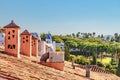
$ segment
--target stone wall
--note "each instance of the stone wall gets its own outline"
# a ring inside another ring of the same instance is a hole
[[[49,62],[64,62],[64,52],[50,52],[49,55]]]

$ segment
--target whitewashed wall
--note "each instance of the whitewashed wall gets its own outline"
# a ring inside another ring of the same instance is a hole
[[[0,46],[4,46],[5,42],[5,38],[4,40],[5,37],[5,34],[4,33],[0,33]]]

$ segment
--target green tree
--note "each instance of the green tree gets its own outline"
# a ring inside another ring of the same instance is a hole
[[[117,42],[120,40],[118,40],[119,38],[118,33],[115,33],[114,35],[116,43]]]
[[[62,51],[61,47],[57,46],[56,49],[56,51]]]
[[[119,62],[116,74],[118,74],[116,75],[120,77],[120,59],[119,57]]]
[[[115,41],[113,37],[111,38],[111,42]]]
[[[56,41],[56,43],[60,43],[64,41],[58,36],[54,36],[52,37],[53,41]]]
[[[68,60],[70,59],[70,55],[69,48],[66,44],[65,46],[65,60],[69,61]]]
[[[75,37],[75,33],[72,33],[72,37]]]
[[[42,33],[40,36],[42,41],[43,40],[44,40],[44,42],[47,35],[46,33]]]
[[[94,38],[96,33],[94,32],[93,32],[93,36]]]
[[[76,35],[77,39],[78,38],[80,37],[80,33],[79,31]]]
[[[101,38],[104,38],[103,34],[101,34]]]
[[[109,42],[110,40],[110,36],[107,36],[106,41]]]
[[[100,38],[100,35],[98,35],[98,38]]]
[[[73,40],[68,40],[64,43],[66,44],[70,47],[68,48],[76,48],[77,47],[77,43]]]
[[[96,65],[97,61],[96,54],[94,51],[92,55],[93,59],[92,64],[95,65]]]

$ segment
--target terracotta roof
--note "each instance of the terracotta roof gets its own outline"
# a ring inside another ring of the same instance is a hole
[[[31,33],[28,32],[28,30],[24,30],[21,34],[21,35],[28,34],[30,35]]]
[[[19,26],[15,24],[13,20],[11,20],[11,21],[12,22],[7,25],[3,27],[5,28],[21,28]]]

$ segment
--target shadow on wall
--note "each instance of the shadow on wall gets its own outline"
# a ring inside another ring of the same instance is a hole
[[[47,62],[47,60],[49,57],[49,53],[46,53],[42,55],[40,61],[41,62]]]

